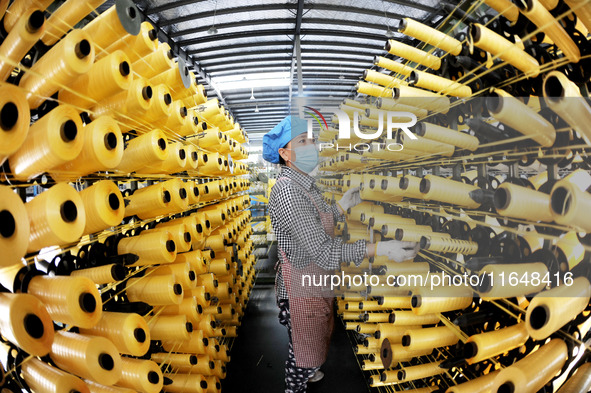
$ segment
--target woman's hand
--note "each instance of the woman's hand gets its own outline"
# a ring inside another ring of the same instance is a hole
[[[341,210],[342,210],[343,214],[347,212],[348,209],[353,207],[357,205],[361,202],[361,199],[359,191],[359,186],[354,188],[350,188],[342,197],[337,203]]]
[[[393,240],[385,241],[378,242],[375,248],[375,256],[387,256],[389,260],[393,260],[396,262],[401,262],[413,259],[417,254],[419,250],[419,244],[414,242],[409,242]]]

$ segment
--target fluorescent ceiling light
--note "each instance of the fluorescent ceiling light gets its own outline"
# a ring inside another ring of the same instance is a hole
[[[250,89],[268,87],[291,86],[290,72],[268,72],[266,73],[255,73],[247,74],[216,77],[212,77],[212,84],[220,90],[227,90]]]

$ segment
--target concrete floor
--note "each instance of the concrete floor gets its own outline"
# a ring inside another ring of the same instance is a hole
[[[227,366],[227,377],[222,382],[222,393],[280,393],[284,391],[284,365],[287,355],[288,338],[285,327],[279,324],[277,317],[278,310],[275,301],[273,285],[262,285],[258,283],[253,289],[247,310],[231,352],[231,361]],[[327,362],[322,368],[326,377],[320,382],[308,385],[308,393],[365,393],[369,391],[363,375],[358,365],[342,323],[337,318],[335,330]]]

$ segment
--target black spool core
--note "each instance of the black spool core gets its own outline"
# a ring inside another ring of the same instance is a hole
[[[216,389],[219,390],[221,389],[221,383],[216,381]]]
[[[404,177],[402,177],[399,182],[399,187],[404,190],[406,190],[407,189],[409,185],[409,181],[408,178]]]
[[[154,29],[152,29],[148,32],[148,36],[151,41],[153,41],[157,39],[157,31]]]
[[[112,132],[110,132],[106,134],[104,138],[104,142],[106,149],[110,151],[116,148],[118,143],[116,134]]]
[[[380,376],[380,380],[381,382],[385,382],[387,378],[387,377],[385,373],[381,373]]]
[[[469,31],[469,35],[471,35],[474,42],[476,42],[480,41],[481,37],[481,30],[479,26],[474,25],[470,25]]]
[[[26,28],[29,33],[34,33],[40,29],[43,25],[45,21],[45,17],[43,12],[39,10],[36,10],[30,15]]]
[[[119,67],[119,71],[121,75],[125,77],[129,75],[130,73],[130,66],[128,62],[127,61],[123,61],[125,62],[120,63]]]
[[[168,252],[174,252],[176,248],[175,244],[173,240],[168,240],[166,243],[166,248]]]
[[[494,94],[490,97],[486,98],[486,105],[490,112],[494,114],[498,113],[502,110],[503,106],[503,97],[498,95],[499,94]]]
[[[23,322],[25,330],[29,336],[35,339],[39,339],[43,336],[44,332],[44,328],[42,320],[38,316],[34,314],[27,314],[24,318]]]
[[[158,141],[158,145],[161,150],[165,150],[166,148],[166,140],[163,138],[159,138]]]
[[[419,244],[421,249],[427,249],[430,247],[430,243],[429,238],[425,237],[427,236],[422,236],[420,241]]]
[[[181,107],[180,112],[181,117],[183,117],[183,118],[187,116],[188,112],[186,107]]]
[[[178,284],[174,284],[173,289],[174,293],[177,295],[181,295],[183,293],[181,284],[176,283]]]
[[[389,350],[386,348],[385,347],[382,351],[382,356],[383,358],[387,358],[389,355]]]
[[[114,264],[111,269],[111,274],[113,278],[117,281],[120,281],[126,278],[127,269],[122,265],[120,264]]]
[[[187,193],[185,188],[181,188],[179,191],[179,195],[181,199],[186,199],[187,197]]]
[[[397,229],[396,229],[394,237],[395,237],[395,240],[399,240],[399,242],[402,238],[404,233],[403,229],[399,228]]]
[[[19,116],[18,109],[16,105],[12,102],[5,103],[0,112],[0,128],[4,131],[11,131],[17,123]]]
[[[164,102],[167,106],[171,104],[172,102],[172,98],[170,94],[168,93],[167,92],[164,96]]]
[[[180,149],[179,152],[179,158],[182,160],[186,159],[186,153],[184,149]]]
[[[2,210],[0,213],[0,235],[5,238],[9,238],[9,237],[13,236],[16,230],[16,223],[12,213],[7,210]]]
[[[145,342],[147,337],[146,334],[145,330],[141,328],[136,328],[134,331],[134,337],[138,343],[143,343]]]
[[[497,393],[514,393],[515,391],[515,387],[513,383],[509,381],[508,381],[501,385],[500,385],[497,391]]]
[[[113,370],[114,366],[114,360],[112,356],[106,353],[101,353],[98,358],[98,361],[101,368],[108,371]]]
[[[213,361],[209,361],[209,367],[210,369],[214,369],[215,367],[215,362]]]
[[[185,242],[191,242],[192,238],[191,240],[191,234],[189,232],[185,232],[184,234],[184,238]]]
[[[83,59],[88,56],[91,52],[91,46],[88,40],[84,39],[75,45],[75,52],[76,56],[80,59]]]
[[[109,206],[112,210],[116,210],[119,209],[120,205],[120,201],[118,197],[115,193],[110,193],[108,197],[108,200]]]
[[[135,19],[136,17],[137,16],[135,7],[128,7],[127,10],[127,14],[131,19]]]
[[[503,188],[498,188],[495,192],[493,197],[493,201],[496,209],[505,209],[509,206],[511,199],[511,197],[509,191]]]
[[[200,385],[202,389],[207,389],[208,387],[208,385],[206,381],[205,380],[201,380],[203,381],[200,381]]]
[[[82,293],[79,297],[79,305],[82,311],[87,313],[91,313],[95,312],[97,305],[96,299],[95,298],[91,293],[85,292],[86,293]]]
[[[422,178],[419,185],[419,191],[422,193],[428,193],[430,190],[430,182],[428,179]]]
[[[198,156],[197,152],[193,151],[191,154],[192,160],[194,161],[198,161]]]
[[[375,187],[375,179],[371,179],[369,183],[369,187],[370,189],[374,189]]]
[[[568,190],[564,187],[557,187],[551,195],[551,201],[550,206],[554,212],[560,215],[565,215],[569,211],[572,199]]]
[[[208,346],[209,342],[208,338],[204,338],[203,337],[202,342],[204,346]]]
[[[533,329],[538,330],[544,327],[548,323],[549,317],[549,311],[546,306],[542,305],[543,306],[538,306],[534,308],[530,316],[530,324]]]
[[[492,288],[490,277],[490,275],[486,274],[485,274],[481,276],[480,285],[477,290],[482,293],[486,293],[490,291]]]
[[[148,100],[152,98],[153,94],[153,92],[151,86],[146,86],[142,88],[142,96],[144,100]]]
[[[62,124],[60,130],[60,136],[63,141],[67,143],[71,142],[76,138],[77,134],[77,128],[76,123],[72,120],[68,120]]]
[[[61,217],[64,222],[69,223],[74,222],[77,218],[77,214],[78,214],[76,205],[73,201],[67,200],[60,207],[60,211]]]
[[[404,335],[402,338],[402,345],[406,347],[411,345],[411,337],[408,335]]]
[[[196,279],[196,275],[194,271],[189,271],[189,272],[188,276],[190,281],[194,281]]]
[[[547,77],[547,79],[544,86],[546,98],[552,101],[556,101],[555,98],[564,96],[564,90],[558,78],[554,76]]]
[[[405,378],[406,372],[404,370],[400,370],[399,372],[398,370],[397,376],[399,380],[403,380]]]
[[[478,352],[478,347],[476,343],[474,342],[470,342],[465,344],[463,351],[463,356],[468,359],[474,357]]]
[[[419,77],[416,71],[412,71],[409,77],[408,82],[412,85],[417,83],[419,79]]]
[[[186,331],[190,333],[193,331],[193,326],[191,322],[187,322],[185,325]]]
[[[171,197],[170,192],[165,190],[163,193],[163,200],[165,203],[169,203],[171,201]]]
[[[420,307],[422,303],[421,297],[418,295],[413,295],[411,299],[411,306],[414,308]]]
[[[148,374],[148,381],[152,384],[158,384],[160,380],[159,374],[153,371],[150,371]]]
[[[205,300],[209,301],[210,299],[211,301],[211,294],[207,292],[205,292],[204,295]]]
[[[191,355],[189,359],[190,364],[192,365],[196,365],[198,363],[198,359],[197,356],[193,355]]]

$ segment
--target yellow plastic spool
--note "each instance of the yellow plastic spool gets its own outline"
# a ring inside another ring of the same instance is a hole
[[[85,208],[86,222],[84,234],[94,233],[105,229],[119,225],[123,220],[125,213],[125,208],[123,198],[119,189],[115,183],[107,180],[97,182],[79,193],[81,197]]]
[[[387,43],[385,48],[390,54],[401,57],[434,70],[438,70],[441,66],[441,59],[422,50],[400,42],[393,40],[389,40]]]
[[[70,392],[91,393],[85,382],[73,375],[50,365],[34,357],[32,357],[22,364],[21,369],[23,378],[29,387],[35,392],[52,393]]]
[[[140,31],[138,35],[127,34],[107,48],[105,52],[108,53],[112,53],[118,50],[124,50],[129,57],[132,63],[133,63],[157,50],[158,46],[157,32],[150,22],[146,21],[141,23]],[[102,52],[99,56],[103,54]]]
[[[9,77],[15,67],[39,39],[43,35],[46,26],[43,11],[36,9],[30,9],[18,19],[14,29],[5,38],[0,47],[0,80],[4,81]]]
[[[30,226],[27,211],[24,204],[11,188],[6,186],[0,186],[0,252],[3,257],[0,264],[1,267],[11,266],[19,263],[27,251],[30,234]]]
[[[52,361],[63,370],[88,379],[108,385],[112,385],[120,379],[121,375],[121,357],[113,343],[104,337],[90,336],[64,331],[56,332],[50,355]]]
[[[22,78],[18,84],[27,92],[27,98],[32,109],[36,109],[63,86],[67,86],[79,76],[89,71],[94,61],[95,53],[94,45],[90,35],[78,29],[74,29],[48,52],[40,58]]]
[[[82,328],[80,332],[87,335],[104,337],[110,340],[116,347],[120,353],[136,356],[143,356],[148,352],[150,344],[150,334],[148,326],[144,318],[137,314],[133,313],[123,313],[104,311],[102,317],[95,326],[86,329]]]
[[[43,303],[39,299],[32,295],[26,294],[20,294],[2,293],[0,296],[0,311],[4,317],[0,321],[0,330],[5,338],[12,343],[31,355],[36,356],[44,356],[49,353],[54,336],[53,322]]]
[[[6,159],[20,148],[24,142],[29,132],[30,114],[29,106],[24,92],[21,88],[5,83],[0,82],[0,164],[3,164]]]
[[[137,255],[140,259],[133,265],[140,266],[173,262],[176,257],[176,246],[171,234],[167,231],[157,231],[150,233],[142,233],[136,236],[122,238],[119,242],[117,248],[119,254],[124,254],[129,253]]]
[[[87,0],[83,1],[75,0],[68,0],[53,12],[47,22],[47,26],[45,32],[42,36],[41,39],[46,46],[52,46],[74,26],[106,1],[104,0]]]
[[[183,291],[182,286],[178,281],[174,275],[167,275],[161,276],[134,278],[128,280],[126,288],[126,293],[129,300],[133,302],[141,301],[149,304],[155,306],[175,304],[179,304],[183,298]]]
[[[59,100],[83,109],[88,109],[100,102],[128,89],[132,83],[131,63],[127,55],[122,51],[117,51],[94,63],[88,72],[80,76],[65,88],[61,89],[58,95]]]
[[[62,245],[78,241],[82,234],[85,227],[86,217],[82,199],[78,193],[71,187],[63,182],[55,185],[48,190],[43,192],[25,204],[30,226],[29,242],[27,252],[37,251],[44,247],[56,245]]]
[[[123,138],[117,122],[110,117],[103,116],[97,119],[86,126],[82,130],[84,136],[82,149],[76,158],[51,170],[51,176],[57,181],[62,181],[73,180],[79,177],[95,172],[109,170],[118,166],[123,158],[124,150]]]
[[[89,279],[85,277],[60,277],[36,276],[31,280],[27,289],[27,293],[34,295],[42,301],[46,306],[47,311],[53,320],[67,324],[84,328],[89,328],[97,324],[102,315],[102,302],[98,291],[94,283]]]
[[[25,142],[20,149],[10,156],[9,163],[12,173],[16,179],[25,180],[33,178],[76,158],[82,150],[84,137],[82,133],[82,123],[77,111],[69,105],[60,105],[44,116],[31,126]]]
[[[142,168],[155,162],[164,161],[167,157],[169,153],[167,147],[167,139],[162,130],[158,129],[152,131],[134,138],[128,142],[121,161],[116,167],[120,172],[128,173]]]
[[[456,56],[460,54],[462,50],[462,43],[458,40],[440,31],[409,18],[403,18],[399,27],[400,32],[415,38],[435,47],[439,48],[451,54]]]

